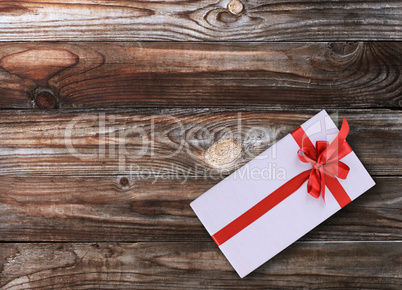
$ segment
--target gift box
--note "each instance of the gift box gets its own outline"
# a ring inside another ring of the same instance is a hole
[[[345,140],[350,127],[344,118],[340,131],[325,111],[321,111],[285,137],[192,202],[191,207],[230,263],[242,278],[287,247],[356,198],[376,184]]]

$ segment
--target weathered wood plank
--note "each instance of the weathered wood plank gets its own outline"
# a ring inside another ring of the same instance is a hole
[[[0,241],[7,241],[213,241],[188,205],[189,203],[220,181],[216,179],[192,178],[185,179],[172,177],[141,179],[118,177],[9,177],[1,176],[0,181]],[[368,192],[302,238],[305,241],[319,241],[402,240],[401,216],[402,202],[400,195],[401,177],[375,177],[377,185]]]
[[[402,249],[401,242],[380,243],[354,242],[356,243],[295,243],[242,280],[239,278],[216,246],[211,243],[141,243],[131,244],[121,243],[73,244],[0,244],[0,251],[2,258],[0,262],[0,287],[5,290],[20,289],[78,289],[99,288],[106,289],[127,288],[174,289],[213,288],[248,289],[259,286],[265,289],[274,289],[292,287],[313,289],[334,288],[358,288],[399,289],[402,282],[400,259],[402,258]]]
[[[301,113],[294,111],[253,110],[249,111],[179,109],[165,110],[155,109],[141,110],[89,111],[85,110],[73,111],[38,112],[26,111],[0,111],[0,174],[5,175],[115,175],[124,174],[139,176],[160,175],[207,176],[227,175],[246,163],[265,150],[271,145],[314,115],[318,111],[308,111]],[[402,152],[400,148],[402,136],[402,118],[399,111],[385,110],[343,110],[335,112],[334,119],[346,117],[352,126],[347,140],[372,175],[402,175]],[[239,143],[238,155],[227,157],[224,149],[221,162],[214,162],[209,157],[208,149],[218,142],[228,138]]]
[[[40,40],[57,41],[127,41],[139,40],[144,41],[165,40],[186,41],[291,41],[347,40],[402,40],[401,28],[402,6],[400,1],[312,1],[308,2],[296,0],[286,1],[243,0],[243,8],[239,14],[231,14],[227,8],[230,0],[216,1],[209,0],[197,1],[182,0],[178,1],[130,1],[82,0],[78,1],[38,0],[17,1],[4,1],[0,2],[0,24],[1,28],[0,41]]]
[[[402,60],[401,55],[402,43],[379,42],[375,43],[217,43],[31,43],[0,43],[0,108],[29,108],[33,105],[40,108],[103,107],[159,107],[173,106],[177,107],[250,106],[305,108],[372,108],[376,107],[401,108],[402,100]],[[48,91],[54,94],[54,99]]]

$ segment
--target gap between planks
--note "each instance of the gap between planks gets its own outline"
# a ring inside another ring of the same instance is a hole
[[[75,240],[67,241],[52,241],[34,240],[28,241],[9,240],[5,241],[0,241],[0,244],[90,244],[107,244],[111,243],[122,244],[167,244],[182,243],[179,241],[151,241],[131,240],[117,241],[116,240],[88,241]],[[352,244],[363,243],[402,243],[402,240],[360,240],[356,241],[346,240],[333,240],[323,241],[319,240],[315,241],[301,241],[297,240],[292,244],[343,244],[348,243]],[[210,241],[205,240],[195,241],[191,241],[185,242],[196,244],[200,243],[215,244],[211,237]]]

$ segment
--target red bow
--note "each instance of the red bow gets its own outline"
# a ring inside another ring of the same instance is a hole
[[[310,171],[307,186],[308,191],[314,198],[319,198],[321,191],[324,202],[325,200],[325,187],[327,178],[333,178],[337,177],[341,179],[346,179],[350,169],[346,164],[339,160],[351,152],[352,150],[345,140],[349,130],[349,126],[345,118],[344,119],[339,134],[331,144],[326,141],[316,141],[316,148],[307,137],[305,133],[302,139],[302,146],[298,152],[298,158],[305,163],[310,163],[313,167]]]

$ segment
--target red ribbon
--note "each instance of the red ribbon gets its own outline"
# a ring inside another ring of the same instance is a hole
[[[348,195],[339,182],[336,177],[343,179],[347,177],[350,168],[340,160],[352,151],[351,148],[345,140],[349,130],[349,125],[344,117],[340,132],[330,145],[327,141],[316,141],[316,148],[301,127],[290,133],[301,149],[297,152],[298,157],[302,162],[311,164],[312,168],[301,173],[280,187],[212,236],[218,246],[221,245],[248,226],[292,194],[301,187],[304,182],[308,179],[307,188],[308,193],[318,199],[321,193],[325,202],[325,185],[329,189],[341,208],[347,205],[351,200]]]

